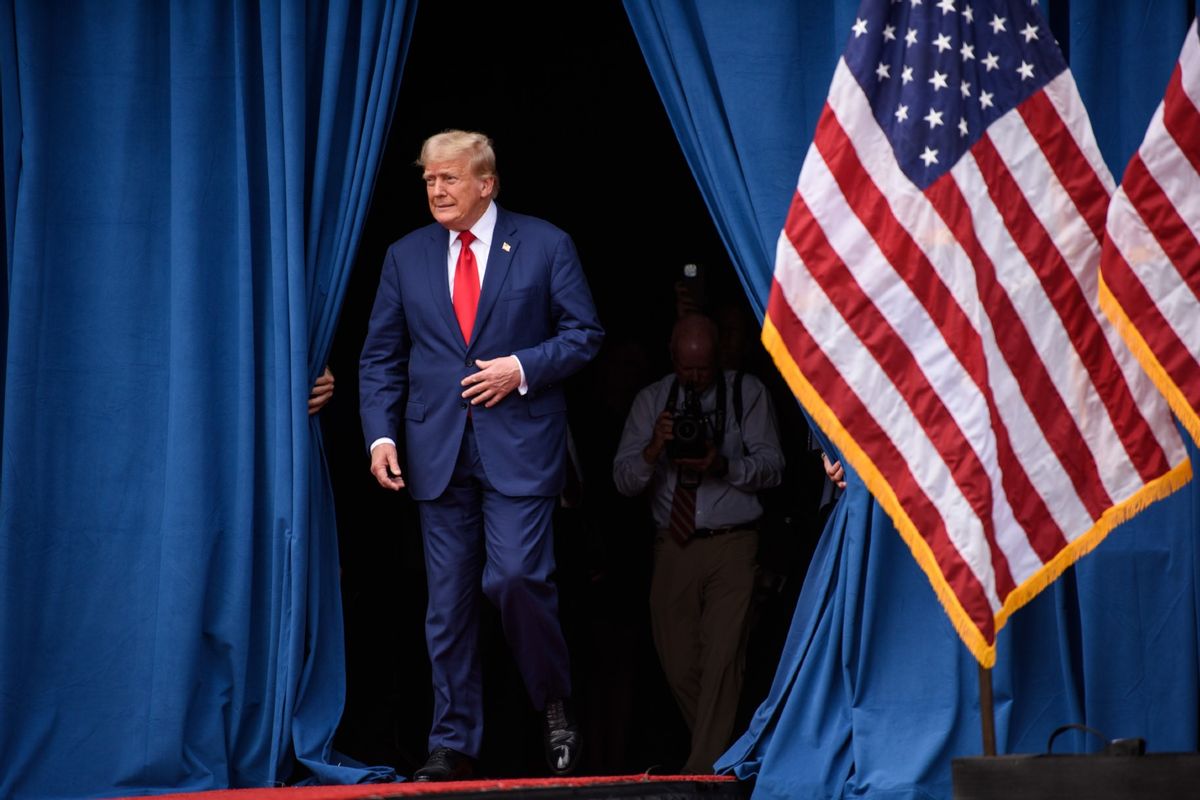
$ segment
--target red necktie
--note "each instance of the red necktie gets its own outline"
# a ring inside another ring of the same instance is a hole
[[[687,544],[695,530],[695,519],[697,486],[693,485],[684,485],[681,474],[677,473],[677,481],[673,496],[668,531],[681,547]]]
[[[469,231],[462,231],[457,238],[461,246],[456,265],[454,280],[453,301],[456,316],[465,342],[469,342],[475,319],[480,291],[480,282],[477,264],[469,244],[477,238]]]

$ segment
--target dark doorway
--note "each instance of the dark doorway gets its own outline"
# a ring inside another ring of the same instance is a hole
[[[595,774],[677,769],[687,755],[688,735],[661,676],[650,637],[646,601],[651,563],[649,515],[640,502],[619,497],[611,485],[611,460],[628,405],[637,390],[670,369],[665,342],[675,314],[674,286],[684,262],[700,263],[708,272],[708,298],[732,300],[745,319],[750,309],[682,154],[621,5],[617,3],[564,4],[424,2],[419,9],[395,116],[330,361],[338,389],[322,420],[337,504],[350,691],[337,746],[352,757],[409,773],[423,761],[430,709],[429,671],[424,642],[425,578],[416,512],[406,496],[388,496],[370,478],[357,413],[357,361],[385,250],[393,240],[430,220],[418,169],[413,164],[425,136],[449,127],[482,130],[495,140],[504,207],[547,219],[573,235],[608,335],[602,355],[571,385],[571,420],[584,473],[585,503],[557,521],[557,547],[564,627],[570,644],[586,746],[582,771]],[[746,717],[766,692],[816,530],[815,508],[820,466],[805,450],[803,419],[751,335],[752,369],[774,389],[794,476],[780,494],[805,514],[797,541],[788,543],[797,573],[762,619],[752,647],[745,703]],[[494,619],[485,640],[487,711],[483,773],[496,776],[540,774],[545,770],[534,716]]]

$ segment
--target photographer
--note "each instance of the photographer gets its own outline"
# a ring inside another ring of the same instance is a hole
[[[692,734],[691,752],[683,772],[708,773],[730,742],[743,678],[748,614],[754,587],[758,521],[763,511],[755,492],[779,484],[784,466],[774,414],[762,383],[752,376],[717,369],[717,328],[710,319],[693,313],[677,321],[670,340],[674,372],[642,390],[633,402],[614,461],[613,478],[619,492],[632,497],[648,489],[657,532],[650,603],[654,639],[667,680]]]

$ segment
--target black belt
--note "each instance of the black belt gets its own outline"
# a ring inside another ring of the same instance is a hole
[[[709,538],[727,533],[738,532],[754,532],[758,529],[755,523],[735,526],[716,528],[699,528],[695,530],[690,538]]]

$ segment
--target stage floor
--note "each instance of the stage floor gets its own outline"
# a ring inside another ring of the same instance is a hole
[[[499,800],[628,800],[636,798],[652,800],[743,800],[750,795],[750,785],[725,776],[670,776],[629,775],[623,776],[487,780],[437,783],[416,783],[408,782],[346,786],[319,786],[243,789],[157,795],[156,800],[383,800],[390,798],[435,797],[439,800],[479,800],[485,796]]]

